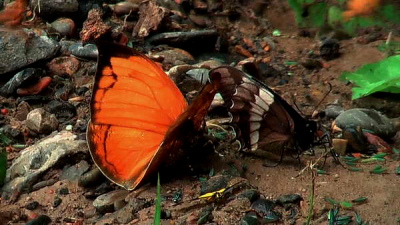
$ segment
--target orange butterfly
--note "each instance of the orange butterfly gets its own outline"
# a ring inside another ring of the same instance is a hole
[[[90,107],[91,111],[91,120],[88,126],[87,139],[91,154],[96,164],[108,178],[117,184],[129,190],[135,189],[149,175],[157,171],[161,163],[175,161],[179,156],[178,150],[182,147],[183,139],[192,137],[198,133],[203,124],[204,118],[218,88],[218,81],[206,85],[192,104],[188,106],[182,94],[172,80],[165,74],[161,68],[144,55],[128,47],[116,44],[97,44],[99,53],[97,70]]]
[[[343,14],[344,20],[346,21],[356,16],[363,15],[369,15],[373,13],[379,6],[380,2],[380,0],[349,0],[347,3],[347,9]]]

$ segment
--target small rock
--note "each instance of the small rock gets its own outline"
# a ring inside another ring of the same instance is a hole
[[[58,100],[54,100],[50,102],[45,106],[45,110],[49,112],[50,113],[54,114],[57,119],[62,123],[66,121],[68,121],[74,117],[77,113],[76,109],[71,103],[65,102]]]
[[[0,88],[0,94],[5,95],[9,95],[15,93],[16,90],[22,85],[28,83],[37,82],[38,79],[45,73],[44,70],[37,68],[27,68],[23,70],[14,75],[12,79],[11,79],[5,84]]]
[[[66,195],[69,194],[69,189],[66,187],[62,187],[64,188],[61,188],[58,190],[58,194],[62,195]]]
[[[277,202],[280,204],[284,206],[286,204],[291,203],[295,203],[297,204],[303,199],[301,195],[297,194],[288,194],[286,195],[282,195],[278,197]]]
[[[32,191],[35,191],[45,187],[50,186],[56,183],[59,180],[53,179],[48,179],[50,180],[41,181],[37,183],[32,186]]]
[[[27,116],[26,122],[26,126],[31,130],[37,133],[41,133],[48,134],[54,131],[58,128],[58,121],[54,114],[51,114],[46,111],[42,108],[38,108],[31,111]]]
[[[177,79],[178,77],[182,77],[182,74],[184,74],[188,71],[194,68],[196,68],[195,67],[191,65],[183,64],[184,65],[179,65],[171,67],[167,73],[170,78],[176,83],[177,83]]]
[[[256,200],[260,197],[260,193],[257,190],[252,189],[246,190],[239,194],[238,198],[247,198],[250,202],[254,202]]]
[[[116,15],[119,16],[127,15],[131,13],[133,14],[138,12],[139,10],[139,6],[138,4],[127,1],[123,1],[125,2],[120,2],[114,5],[113,10]]]
[[[207,180],[203,182],[201,182],[200,195],[201,195],[219,190],[223,188],[226,188],[230,179],[230,176],[218,175],[216,176],[214,176]]]
[[[83,160],[79,162],[79,163],[69,167],[65,168],[62,173],[59,179],[61,180],[65,180],[66,179],[71,181],[75,181],[79,179],[89,168],[90,167],[87,161]]]
[[[40,204],[36,201],[32,201],[34,202],[30,202],[24,207],[29,210],[33,210],[37,208],[39,205]]]
[[[17,120],[22,121],[26,120],[28,114],[31,110],[31,108],[29,104],[27,102],[23,101],[20,103],[19,103],[16,109],[16,112],[14,116]]]
[[[329,119],[334,119],[339,116],[342,112],[344,112],[343,106],[342,108],[340,105],[332,104],[334,105],[328,105],[324,111],[325,113],[326,118]]]
[[[202,209],[199,215],[199,220],[198,218],[197,224],[204,224],[208,222],[211,222],[213,218],[212,214],[213,208],[210,206],[206,206],[206,207]]]
[[[93,169],[86,173],[81,176],[78,181],[78,185],[82,187],[87,187],[96,185],[104,181],[105,180],[105,176],[102,173],[98,167],[94,167]]]
[[[55,195],[53,202],[53,207],[56,208],[62,203],[62,199],[60,197],[56,196]]]
[[[27,222],[25,225],[46,225],[51,223],[51,221],[50,217],[49,217],[45,215],[41,215],[36,218],[32,220]]]
[[[208,50],[215,50],[216,45],[219,34],[216,30],[203,30],[199,31],[177,32],[162,33],[154,35],[147,40],[148,43],[154,45],[166,45],[187,50],[192,51],[204,52]]]
[[[99,213],[103,214],[111,212],[115,211],[114,206],[114,202],[119,201],[125,199],[125,198],[129,193],[128,191],[120,189],[121,190],[115,190],[99,196],[93,201],[93,205]]]
[[[273,201],[261,198],[252,203],[251,208],[260,214],[263,215],[267,214],[267,213],[275,208],[275,203]]]
[[[2,37],[0,48],[0,70],[0,74],[2,74],[16,70],[34,63],[38,61],[54,57],[58,52],[61,46],[55,41],[46,36],[38,36],[33,32],[29,31],[17,30],[11,30],[0,30],[0,37]]]
[[[208,60],[197,63],[193,65],[193,66],[201,68],[205,68],[210,70],[221,66],[224,64],[220,61],[211,59],[212,60]]]
[[[67,16],[76,14],[79,10],[79,1],[77,0],[32,0],[31,3],[32,6],[40,5],[40,11],[36,12],[42,17]]]
[[[76,34],[76,26],[73,20],[68,18],[59,18],[51,23],[51,27],[58,33],[62,36],[69,37],[74,37]]]
[[[52,80],[52,78],[47,76],[40,78],[36,83],[28,87],[21,87],[17,89],[16,93],[21,96],[30,95],[37,95],[48,87]]]
[[[98,51],[96,45],[92,44],[85,44],[83,47],[82,43],[78,42],[80,43],[71,44],[73,45],[69,46],[68,51],[71,52],[72,55],[83,58],[88,59],[97,59],[98,55]]]
[[[154,55],[163,57],[164,59],[163,63],[166,64],[176,65],[189,64],[194,63],[194,59],[192,55],[186,51],[185,50],[174,48],[176,49],[166,50],[162,51]]]
[[[344,112],[339,115],[335,120],[336,124],[340,129],[361,127],[363,131],[367,131],[376,135],[382,138],[390,138],[394,136],[396,132],[393,124],[390,119],[389,119],[384,115],[377,111],[372,109],[356,108],[355,109],[351,109]]]
[[[321,45],[320,48],[320,57],[326,60],[331,60],[339,57],[340,55],[339,51],[340,47],[340,45],[339,41],[335,39],[328,38],[324,40],[323,40]]]
[[[249,213],[245,213],[247,214],[242,218],[241,225],[261,225],[261,224],[258,219],[258,217],[256,213],[257,212],[247,212]]]
[[[55,58],[48,63],[47,66],[51,73],[55,75],[71,77],[77,72],[80,67],[80,61],[77,59],[73,57],[66,56],[62,56],[62,57]]]
[[[43,139],[35,144],[26,148],[21,152],[19,157],[13,161],[12,165],[7,170],[7,174],[4,185],[1,190],[5,194],[21,193],[28,190],[32,190],[32,185],[36,183],[40,179],[42,179],[42,175],[55,165],[62,166],[63,163],[68,163],[65,161],[59,161],[62,159],[72,159],[77,155],[87,154],[88,153],[86,141],[80,140],[76,140],[77,136],[70,132],[63,131],[58,133],[53,134],[48,137]],[[68,160],[71,164],[74,160]]]
[[[153,202],[147,201],[144,199],[137,198],[133,198],[131,199],[130,199],[127,205],[121,209],[116,212],[116,219],[119,223],[123,224],[127,224],[133,220],[139,211],[145,208],[153,206]]]

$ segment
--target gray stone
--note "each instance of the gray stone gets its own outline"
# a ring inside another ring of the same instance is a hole
[[[5,84],[0,88],[0,94],[5,95],[10,95],[16,92],[17,88],[21,86],[22,84],[36,80],[37,80],[42,76],[43,76],[45,72],[43,69],[37,68],[27,68],[17,73]],[[0,64],[1,66],[1,61]]]
[[[0,30],[0,75],[9,72],[14,71],[23,67],[27,66],[40,60],[51,58],[55,56],[58,52],[60,48],[59,44],[55,41],[46,36],[39,36],[35,33],[30,31],[24,30]]]
[[[114,204],[115,202],[123,200],[129,193],[128,191],[123,189],[118,189],[120,190],[115,190],[104,194],[99,196],[93,201],[93,205],[99,213],[103,214],[113,212],[114,210]]]
[[[50,133],[54,131],[58,128],[58,123],[59,123],[55,115],[50,113],[46,111],[42,108],[38,108],[31,111],[27,116],[26,122],[26,126],[32,131],[39,133],[49,134]]]
[[[117,221],[122,224],[126,224],[133,220],[134,219],[136,214],[141,210],[150,206],[151,203],[145,200],[145,199],[134,198],[130,200],[126,206],[114,213]]]
[[[386,116],[375,110],[372,109],[357,108],[351,109],[344,112],[339,115],[335,120],[337,126],[342,129],[351,127],[355,128],[359,126],[364,130],[367,130],[382,138],[389,138],[394,136],[396,132],[393,123]]]
[[[71,166],[64,169],[60,177],[60,180],[65,180],[75,181],[77,180],[89,169],[90,165],[84,159],[77,164]]]
[[[88,154],[87,142],[82,140],[77,140],[77,136],[70,132],[64,131],[63,132],[55,133],[35,144],[23,150],[18,158],[14,160],[13,164],[9,168],[6,175],[5,184],[0,191],[10,194],[15,193],[20,193],[24,191],[31,190],[33,185],[40,180],[43,175],[54,166],[58,166],[63,163],[66,163],[66,159],[68,156],[70,164],[72,158],[80,154]]]

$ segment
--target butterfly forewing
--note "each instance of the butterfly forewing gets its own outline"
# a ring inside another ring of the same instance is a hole
[[[143,55],[127,47],[110,43],[98,45],[99,55],[98,65],[91,102],[91,121],[88,127],[87,138],[92,156],[95,162],[107,177],[118,184],[128,189],[133,189],[138,185],[146,174],[150,163],[160,147],[169,128],[183,112],[187,105],[180,91],[160,67]]]

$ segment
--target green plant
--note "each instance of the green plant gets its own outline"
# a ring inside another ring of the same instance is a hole
[[[363,66],[355,72],[344,72],[341,76],[342,79],[350,81],[357,86],[352,88],[353,94],[351,99],[356,99],[365,96],[369,95],[376,92],[381,92],[400,93],[400,67],[397,65],[400,65],[400,55],[396,55],[387,58],[377,63],[367,64]]]
[[[324,27],[332,30],[341,32],[351,36],[356,35],[359,29],[373,26],[386,27],[392,24],[400,24],[400,10],[395,5],[387,4],[379,6],[372,15],[364,16],[355,16],[346,21],[343,17],[343,13],[345,12],[347,0],[326,1],[316,0],[288,0],[288,3],[294,12],[297,25],[302,28],[319,28]]]

